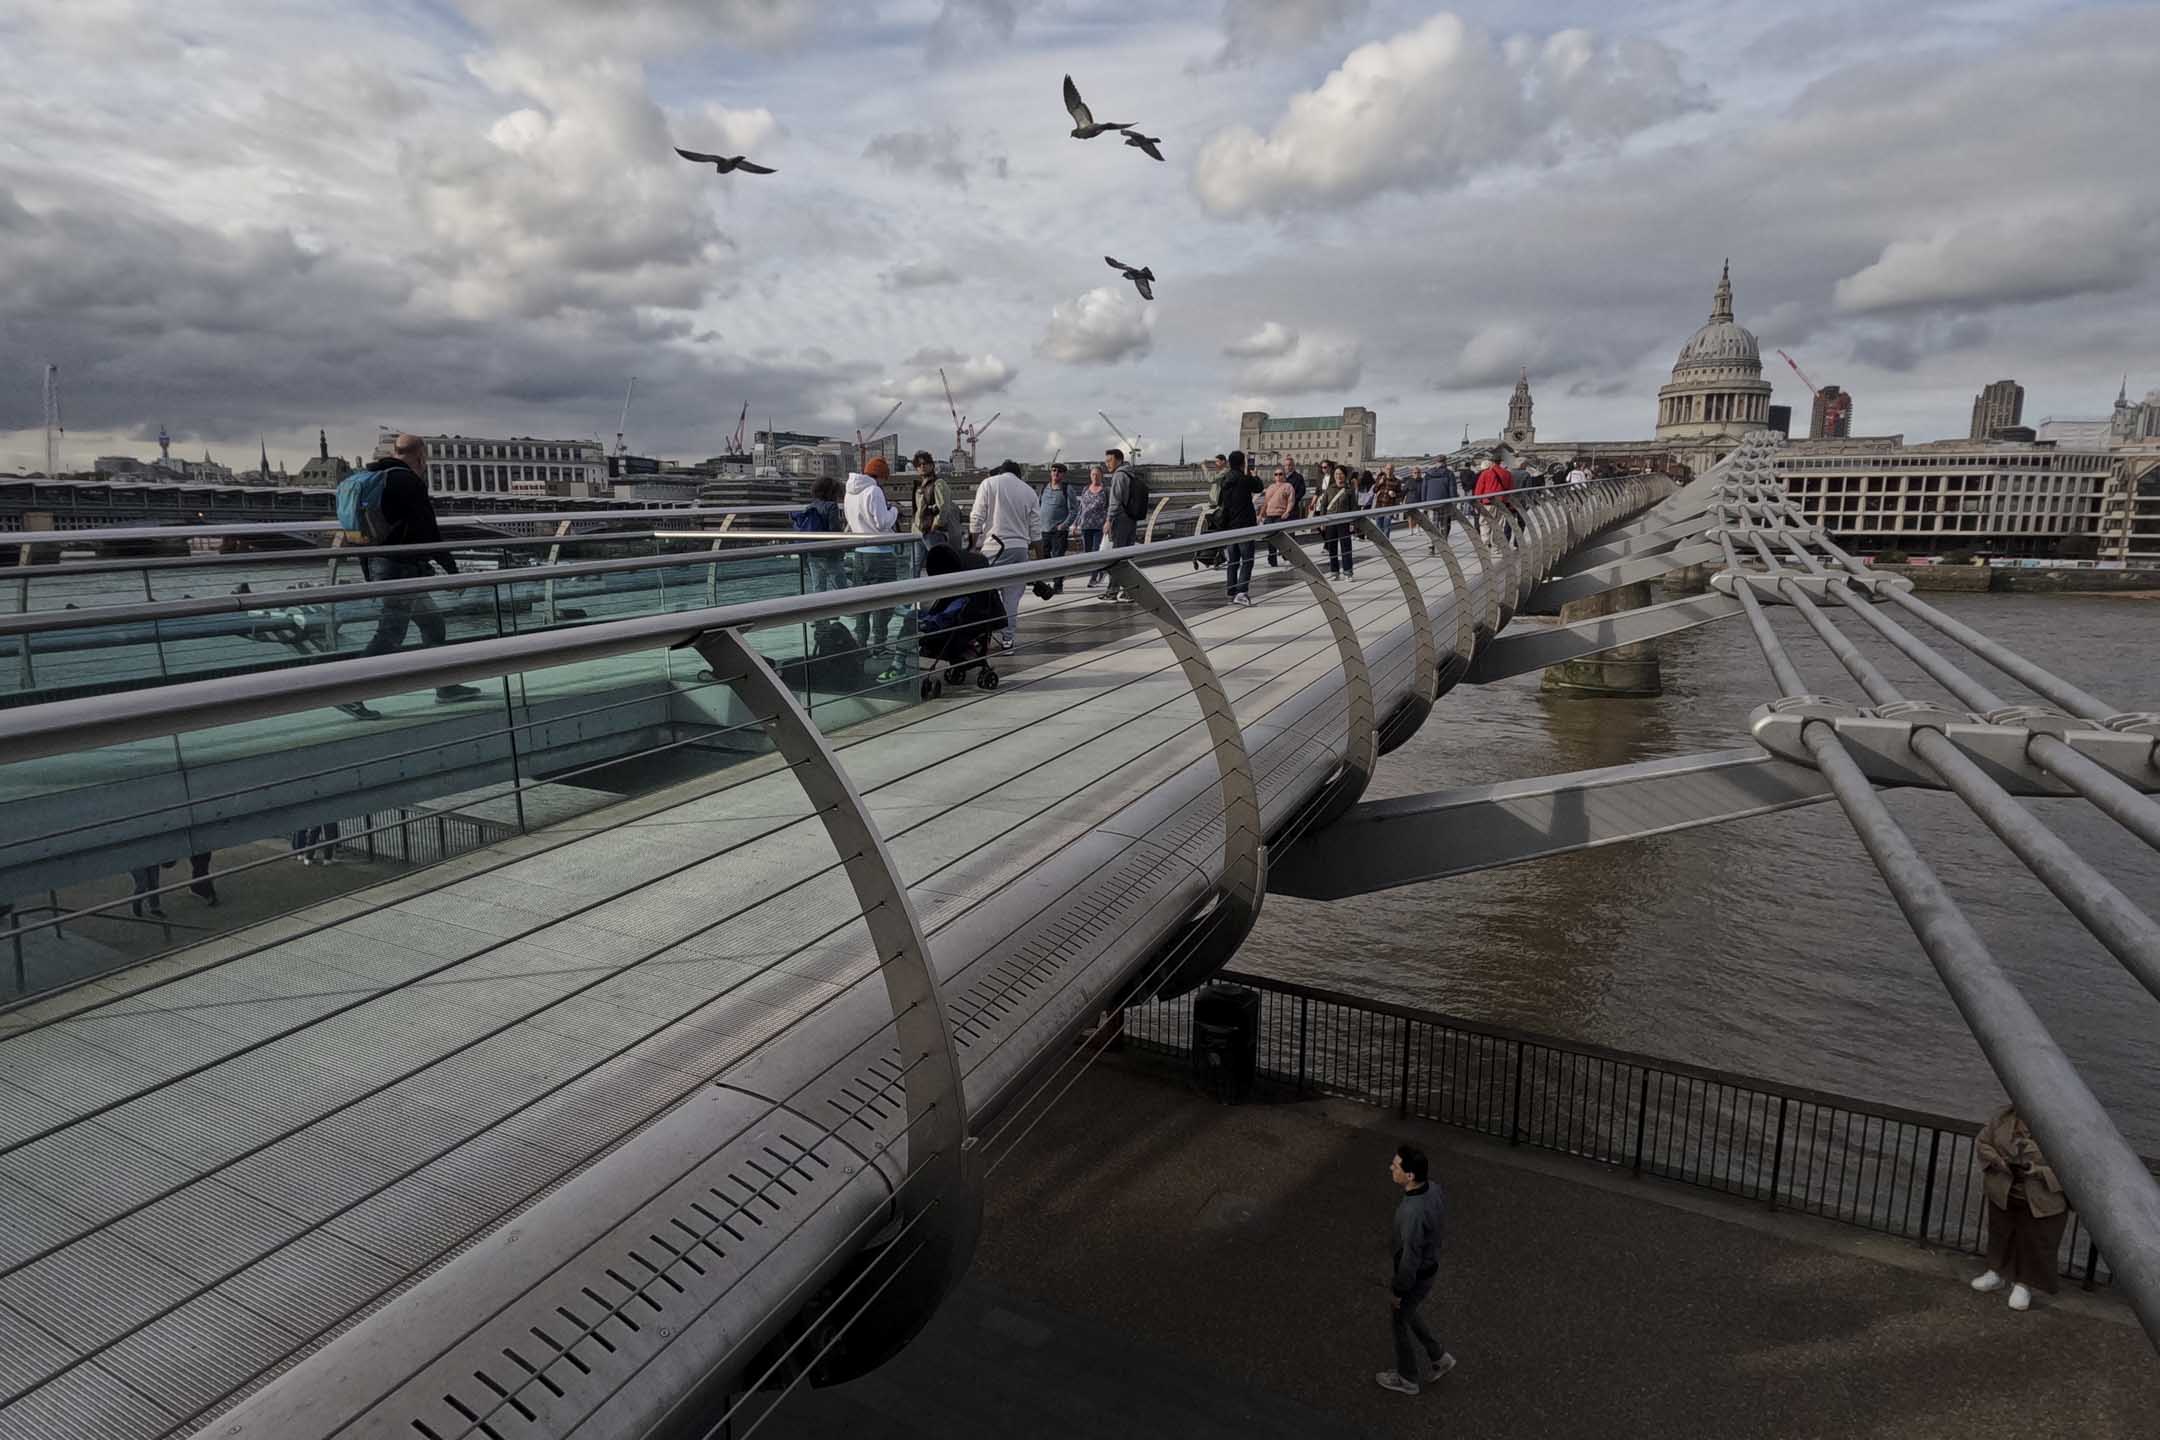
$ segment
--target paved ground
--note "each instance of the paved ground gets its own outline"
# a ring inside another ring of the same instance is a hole
[[[967,1289],[914,1348],[866,1382],[795,1397],[760,1434],[864,1440],[887,1436],[1471,1436],[1940,1437],[1944,1440],[2149,1437],[2160,1431],[2160,1364],[2119,1303],[2071,1292],[2022,1316],[1964,1287],[1968,1261],[1550,1157],[1529,1157],[1435,1125],[1407,1124],[1346,1101],[1226,1108],[1200,1097],[1155,1063],[1113,1056],[1090,1072],[994,1175],[985,1244]],[[1462,1363],[1451,1377],[1413,1400],[1378,1391],[1371,1375],[1389,1364],[1385,1290],[1388,1156],[1400,1132],[1424,1142],[1449,1183],[1457,1223],[1433,1320]]]

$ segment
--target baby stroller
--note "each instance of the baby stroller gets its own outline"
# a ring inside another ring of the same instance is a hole
[[[958,684],[972,671],[975,685],[984,690],[996,689],[1000,679],[987,660],[992,633],[1005,622],[1003,602],[994,588],[952,597],[920,609],[918,619],[919,651],[932,668],[920,681],[920,693],[926,701],[942,694],[947,678]],[[932,577],[990,568],[987,560],[979,553],[955,551],[950,545],[931,544],[926,552],[925,570]]]

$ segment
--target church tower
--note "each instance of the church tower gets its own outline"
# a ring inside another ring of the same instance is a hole
[[[1533,401],[1527,379],[1526,367],[1522,372],[1510,398],[1507,424],[1503,438],[1509,446],[1522,447],[1534,444]]]

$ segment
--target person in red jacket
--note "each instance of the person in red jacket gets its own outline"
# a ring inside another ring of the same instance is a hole
[[[1483,517],[1487,534],[1497,540],[1503,532],[1502,527],[1506,526],[1505,509],[1493,503],[1492,497],[1512,491],[1515,487],[1514,475],[1502,464],[1499,451],[1488,454],[1486,466],[1477,474],[1472,495],[1483,500]]]

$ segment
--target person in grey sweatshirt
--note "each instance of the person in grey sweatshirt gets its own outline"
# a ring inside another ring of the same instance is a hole
[[[1375,1375],[1381,1388],[1407,1395],[1418,1395],[1421,1382],[1435,1382],[1455,1367],[1456,1360],[1429,1331],[1419,1310],[1435,1285],[1446,1224],[1444,1189],[1429,1177],[1429,1160],[1420,1148],[1406,1143],[1396,1150],[1390,1165],[1390,1179],[1402,1192],[1393,1220],[1392,1323],[1396,1368]]]

